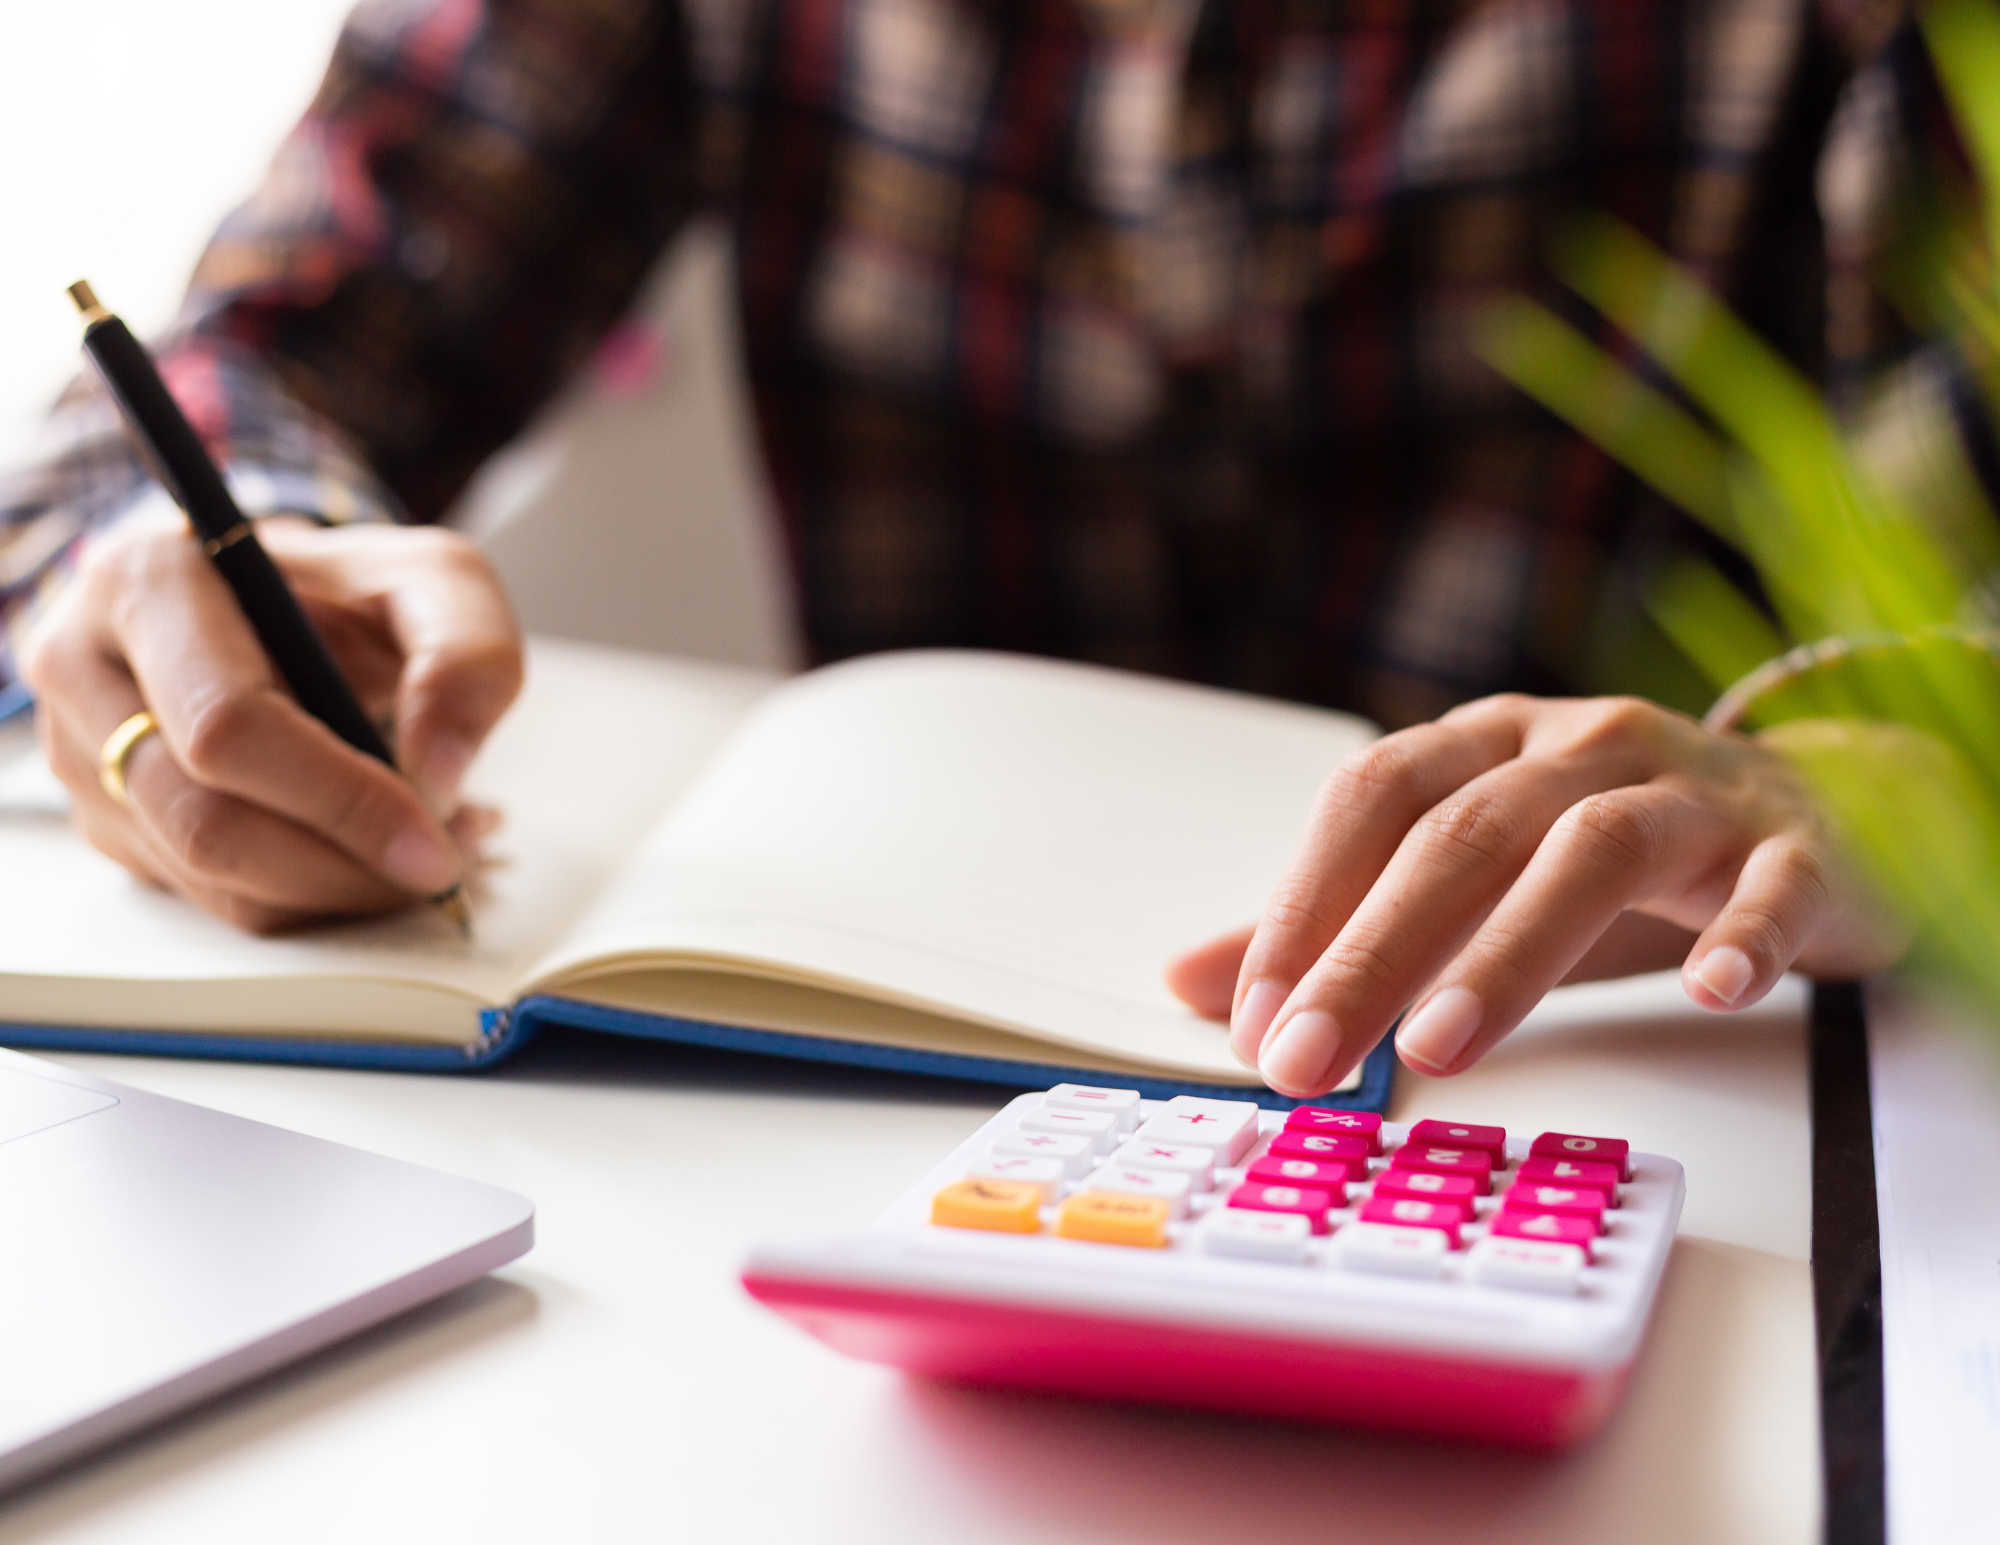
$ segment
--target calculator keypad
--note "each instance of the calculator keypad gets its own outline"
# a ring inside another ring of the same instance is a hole
[[[1064,1084],[1030,1107],[932,1201],[931,1221],[940,1226],[997,1233],[1040,1234],[1097,1248],[1180,1250],[1291,1269],[1438,1279],[1513,1293],[1565,1296],[1586,1292],[1595,1272],[1611,1269],[1599,1245],[1616,1241],[1620,1183],[1632,1176],[1629,1144],[1619,1139],[1547,1132],[1509,1154],[1503,1128],[1427,1120],[1402,1133],[1370,1114],[1301,1107],[1277,1120],[1250,1103],[1192,1098],[1143,1103],[1136,1091]]]

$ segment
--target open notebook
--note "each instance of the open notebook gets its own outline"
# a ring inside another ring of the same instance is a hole
[[[0,767],[0,865],[7,916],[0,934],[0,1040],[16,1046],[132,1049],[417,1067],[490,1063],[546,1022],[1027,1084],[1109,1076],[1155,1092],[1232,1087],[1282,1104],[1230,1055],[1223,1028],[1180,1007],[1160,977],[1171,952],[1256,918],[1328,769],[1375,732],[1353,717],[1087,667],[995,654],[928,652],[876,656],[789,679],[571,643],[536,641],[526,691],[472,772],[470,791],[507,811],[492,865],[474,888],[475,939],[422,910],[286,939],[254,940],[134,881],[71,832],[55,785],[29,752]],[[1357,1102],[1387,1098],[1386,1046],[1346,1091]]]

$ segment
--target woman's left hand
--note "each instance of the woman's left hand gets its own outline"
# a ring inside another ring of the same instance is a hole
[[[1230,1019],[1232,1048],[1279,1092],[1305,1097],[1330,1091],[1406,1010],[1396,1043],[1404,1062],[1426,1074],[1453,1074],[1474,1065],[1591,952],[1615,949],[1618,935],[1652,933],[1655,959],[1626,952],[1625,969],[1667,965],[1659,943],[1681,955],[1685,992],[1704,1009],[1739,1010],[1761,999],[1788,968],[1843,978],[1885,968],[1906,949],[1910,928],[1869,892],[1772,734],[1761,738],[1710,732],[1684,716],[1635,699],[1547,700],[1508,695],[1476,701],[1429,723],[1385,737],[1347,759],[1322,786],[1300,848],[1257,925],[1194,950],[1171,964],[1168,982],[1198,1012]]]

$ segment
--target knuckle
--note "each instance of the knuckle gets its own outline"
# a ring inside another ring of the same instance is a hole
[[[1446,850],[1486,863],[1500,862],[1518,851],[1525,838],[1524,824],[1503,799],[1488,793],[1462,790],[1439,803],[1420,820],[1419,827],[1424,843],[1434,850]]]
[[[525,665],[520,647],[514,640],[491,639],[454,648],[444,677],[432,683],[433,708],[444,716],[472,718],[488,717],[514,700],[525,681]]]
[[[1401,735],[1391,735],[1373,742],[1346,757],[1328,777],[1322,789],[1322,798],[1327,803],[1344,809],[1366,803],[1371,796],[1405,790],[1415,783],[1419,771],[1416,759],[1406,738]]]
[[[144,525],[114,530],[90,542],[80,560],[78,571],[80,580],[114,608],[132,605],[152,591],[167,570],[188,568],[195,552],[183,529]]]
[[[20,679],[39,697],[52,697],[59,693],[74,663],[75,653],[66,613],[57,613],[32,630],[24,641],[19,658]]]
[[[1776,877],[1784,893],[1809,906],[1820,907],[1832,900],[1833,882],[1826,859],[1811,848],[1789,842],[1778,849],[1773,859]]]
[[[196,875],[220,879],[232,875],[240,859],[234,802],[226,797],[198,789],[189,789],[171,800],[162,816],[163,833],[173,853],[185,867]]]
[[[342,779],[327,808],[328,829],[352,852],[374,855],[383,850],[410,817],[393,787],[385,787],[386,777],[355,776]]]
[[[1762,965],[1787,958],[1787,931],[1782,920],[1768,907],[1755,903],[1733,910],[1731,935],[1753,960]]]
[[[1503,692],[1489,695],[1461,705],[1453,710],[1451,716],[1488,715],[1525,716],[1542,707],[1544,700],[1522,692]]]
[[[1461,957],[1464,979],[1472,983],[1484,1003],[1534,1002],[1548,986],[1546,979],[1538,976],[1538,964],[1545,954],[1545,942],[1537,937],[1531,928],[1490,918],[1480,929]]]
[[[186,720],[179,749],[185,770],[199,782],[213,784],[223,780],[261,743],[272,705],[259,693],[217,692],[197,700]]]
[[[1310,882],[1302,879],[1291,879],[1280,883],[1267,903],[1264,915],[1265,927],[1279,936],[1329,937],[1334,930],[1334,920]]]
[[[1558,822],[1557,837],[1567,849],[1614,867],[1649,867],[1661,857],[1666,839],[1662,823],[1652,811],[1614,792],[1590,795],[1570,808]]]
[[[461,533],[439,526],[399,528],[404,534],[410,550],[424,561],[447,570],[463,574],[481,575],[491,572],[491,565],[482,552]]]
[[[233,926],[256,937],[270,938],[296,929],[305,920],[297,915],[231,893],[221,892],[209,898],[209,908]]]
[[[1623,696],[1594,699],[1584,706],[1574,741],[1574,748],[1581,751],[1604,750],[1626,750],[1651,744],[1656,739],[1665,716],[1663,710],[1645,699]]]
[[[1365,939],[1343,938],[1335,940],[1324,953],[1315,974],[1325,985],[1337,988],[1356,987],[1375,993],[1385,992],[1397,985],[1400,975],[1395,965],[1377,946]]]
[[[85,755],[82,747],[70,736],[58,732],[50,715],[42,715],[40,740],[45,760],[59,781],[69,788],[95,788],[98,780],[98,770],[94,760]]]

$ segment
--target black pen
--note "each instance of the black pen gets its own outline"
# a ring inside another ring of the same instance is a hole
[[[218,470],[157,371],[147,351],[122,320],[102,307],[88,283],[80,280],[67,290],[85,320],[83,344],[152,462],[160,481],[186,514],[205,553],[226,582],[265,651],[302,708],[354,748],[395,769],[394,755],[361,707],[324,642],[262,546]],[[471,918],[459,884],[429,898],[468,934]]]

